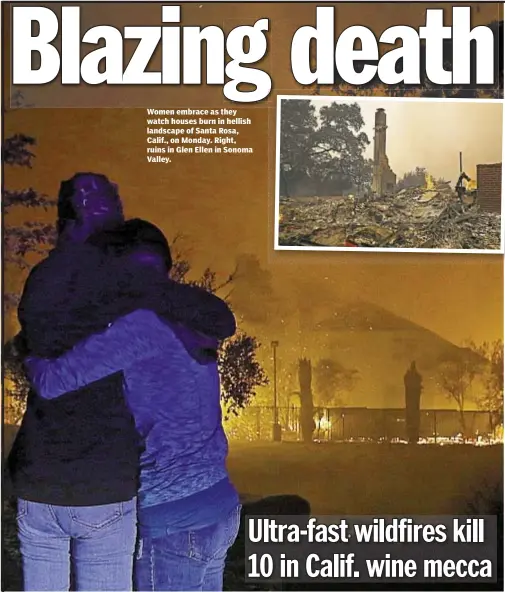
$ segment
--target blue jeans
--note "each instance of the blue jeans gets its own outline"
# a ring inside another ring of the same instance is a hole
[[[86,507],[55,506],[19,499],[18,504],[17,524],[22,558],[25,591],[69,591],[72,571],[73,590],[102,591],[130,591],[133,585],[133,561],[136,533],[136,499],[125,502]]]
[[[214,525],[198,530],[173,533],[154,539],[144,535],[139,538],[135,567],[135,589],[143,592],[164,591],[223,591],[223,576],[227,552],[234,542],[239,531],[241,506],[239,505],[222,521]]]

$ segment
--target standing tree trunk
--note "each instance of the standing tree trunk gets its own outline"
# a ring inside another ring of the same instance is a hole
[[[464,409],[464,405],[463,402],[459,408],[460,423],[461,431],[464,440],[468,439],[467,438],[467,430],[465,413]]]
[[[312,378],[312,370],[311,361],[303,358],[299,360],[299,376],[300,392],[301,414],[301,425],[303,442],[308,443],[312,442],[314,430],[316,426],[314,420],[313,394],[311,386]]]

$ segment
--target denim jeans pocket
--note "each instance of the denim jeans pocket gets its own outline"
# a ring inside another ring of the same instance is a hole
[[[93,506],[81,507],[74,506],[68,509],[73,522],[82,526],[94,529],[100,529],[110,525],[120,520],[123,515],[123,506],[122,502],[110,504]]]
[[[209,561],[218,555],[225,554],[235,541],[237,537],[240,525],[241,510],[241,506],[237,505],[225,518],[213,525],[199,530],[189,532],[190,552],[191,557],[204,561]]]
[[[154,540],[154,545],[157,545],[158,541],[162,541],[163,546],[169,553],[183,557],[192,557],[194,548],[193,533],[191,532],[186,531],[182,532],[177,532],[169,534],[162,538]]]

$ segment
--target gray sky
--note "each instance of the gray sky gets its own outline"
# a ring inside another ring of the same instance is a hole
[[[455,182],[459,175],[459,151],[463,152],[463,169],[472,178],[476,178],[476,164],[502,162],[502,129],[503,107],[501,103],[474,102],[460,101],[456,102],[427,100],[403,101],[399,99],[388,100],[356,97],[354,100],[360,105],[365,123],[364,129],[371,142],[366,152],[368,158],[373,158],[373,127],[376,108],[385,108],[387,116],[387,154],[391,167],[398,177],[418,166],[424,167],[434,176]],[[340,100],[323,96],[322,99],[311,97],[317,107]]]

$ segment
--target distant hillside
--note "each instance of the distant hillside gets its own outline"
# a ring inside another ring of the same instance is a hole
[[[402,407],[404,403],[403,375],[414,359],[423,377],[425,386],[422,403],[424,407],[454,408],[454,403],[448,400],[436,385],[437,369],[442,362],[468,356],[477,356],[473,352],[455,345],[432,331],[372,303],[361,301],[333,306],[333,313],[314,322],[314,331],[304,333],[303,340],[307,352],[315,361],[321,357],[333,358],[347,368],[358,371],[360,377],[353,392],[349,394],[349,404],[382,407]]]

